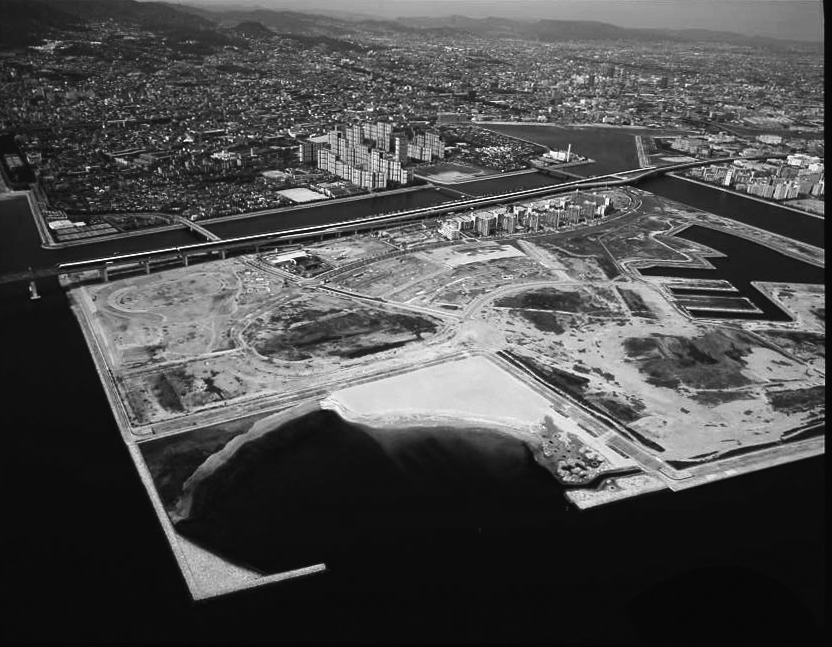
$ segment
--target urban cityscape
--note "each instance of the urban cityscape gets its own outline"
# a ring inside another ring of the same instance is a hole
[[[761,24],[789,5],[824,16],[815,0],[735,1],[738,22],[721,29],[719,2],[659,29],[653,0],[623,0],[645,24],[636,27],[605,21],[606,0],[517,0],[516,18],[488,0],[357,2],[265,1],[0,0],[0,318],[7,327],[10,411],[10,490],[26,478],[9,544],[27,558],[9,560],[14,638],[253,639],[450,639],[638,642],[688,626],[698,643],[719,632],[735,641],[768,637],[810,645],[823,634],[822,517],[825,440],[824,42],[763,33]],[[599,8],[591,21],[563,17],[593,4]],[[59,538],[55,529],[73,525],[79,537]],[[168,618],[139,626],[137,613]]]

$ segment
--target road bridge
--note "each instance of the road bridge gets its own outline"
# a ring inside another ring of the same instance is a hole
[[[371,231],[411,221],[430,218],[451,212],[477,209],[500,204],[576,190],[631,185],[647,178],[674,171],[743,159],[748,160],[783,158],[787,155],[763,155],[748,157],[731,157],[658,166],[645,167],[551,185],[490,196],[465,198],[432,206],[321,225],[303,227],[225,239],[221,239],[204,227],[183,218],[182,223],[208,238],[207,242],[90,259],[0,275],[0,284],[24,281],[30,282],[30,290],[34,290],[34,283],[37,279],[64,274],[73,275],[89,272],[98,272],[101,280],[107,281],[112,270],[142,269],[149,274],[153,266],[175,262],[187,265],[192,258],[210,256],[225,258],[227,252],[251,251],[258,253],[263,247],[361,231]]]
[[[218,241],[222,239],[217,235],[195,222],[182,216],[175,216],[174,219],[181,224],[195,232],[205,237],[209,241]]]

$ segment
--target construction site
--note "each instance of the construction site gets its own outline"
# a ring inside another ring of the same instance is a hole
[[[591,218],[582,225],[508,232],[505,228],[448,240],[431,229],[418,244],[397,244],[402,232],[335,238],[307,244],[301,252],[271,251],[72,288],[69,293],[127,443],[138,448],[138,463],[172,542],[179,542],[170,514],[178,507],[188,477],[232,441],[239,443],[269,415],[291,420],[293,407],[322,407],[349,421],[388,429],[410,425],[481,426],[522,439],[552,476],[570,487],[567,498],[582,509],[659,489],[680,489],[824,451],[822,427],[825,418],[824,285],[766,283],[761,289],[789,316],[782,321],[734,319],[715,310],[706,318],[693,316],[658,277],[642,275],[638,268],[662,263],[702,268],[719,252],[675,235],[693,222],[745,236],[758,235],[754,228],[677,205],[634,189],[600,192],[600,204],[615,205],[613,215]],[[769,234],[758,237],[777,250],[816,266],[823,251]],[[291,264],[300,257],[317,259],[316,273],[298,273]],[[180,541],[177,555],[184,570],[198,552]],[[189,580],[196,596],[215,595],[211,582]],[[215,566],[230,578],[252,579],[225,566]],[[702,282],[678,280],[675,287],[701,288]]]

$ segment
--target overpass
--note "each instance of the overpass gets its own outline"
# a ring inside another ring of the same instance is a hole
[[[193,221],[182,216],[175,216],[174,219],[181,224],[198,234],[204,237],[209,241],[219,241],[221,238],[204,227]]]
[[[289,229],[225,239],[221,239],[204,227],[190,221],[182,223],[209,239],[207,242],[83,260],[21,272],[0,275],[0,284],[24,281],[30,282],[30,291],[36,293],[35,280],[62,274],[78,274],[97,271],[102,280],[108,280],[110,272],[120,269],[142,269],[148,274],[154,265],[176,262],[187,265],[192,258],[210,256],[225,258],[227,253],[249,250],[258,253],[264,247],[316,238],[372,230],[461,210],[472,210],[509,202],[563,193],[575,190],[631,185],[647,178],[674,171],[743,159],[748,160],[786,158],[785,154],[763,156],[718,158],[714,160],[686,162],[661,166],[650,166],[546,186],[487,196],[460,199],[432,206],[319,225]]]

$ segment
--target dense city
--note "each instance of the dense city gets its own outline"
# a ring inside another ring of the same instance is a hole
[[[486,129],[481,122],[496,121],[709,129],[720,133],[719,146],[670,142],[680,152],[707,157],[730,153],[725,143],[753,152],[822,154],[823,58],[800,50],[783,52],[719,43],[567,41],[555,44],[517,38],[495,39],[464,31],[409,27],[404,39],[394,23],[347,23],[342,37],[277,32],[256,21],[208,23],[205,12],[192,20],[206,28],[187,38],[111,20],[91,21],[89,31],[0,54],[0,130],[10,132],[38,182],[39,205],[55,241],[79,240],[169,223],[173,215],[196,220],[284,207],[300,203],[424,184],[418,168],[446,158],[492,172],[523,169],[545,149]],[[758,192],[764,198],[811,198],[814,211],[822,211],[823,171],[815,163],[799,195],[792,188]],[[743,132],[753,127],[798,133],[798,137],[773,137],[763,144]],[[7,174],[23,162],[7,154]]]

